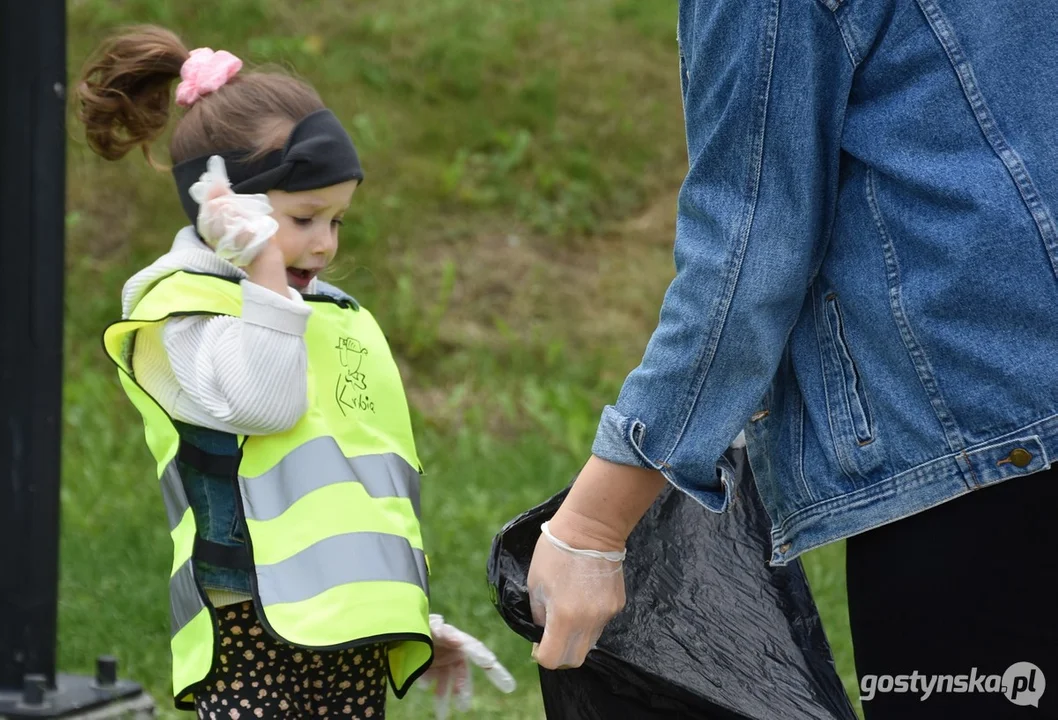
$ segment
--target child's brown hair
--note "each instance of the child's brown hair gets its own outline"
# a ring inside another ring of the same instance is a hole
[[[152,165],[151,146],[164,133],[172,113],[171,87],[191,53],[175,33],[160,27],[148,25],[129,28],[107,39],[86,64],[76,90],[79,118],[85,126],[88,145],[100,156],[117,161],[138,145]],[[195,157],[231,150],[253,150],[256,157],[282,147],[292,127],[304,117],[325,107],[317,92],[301,80],[276,72],[240,72],[216,91],[201,97],[178,119],[168,147],[173,164]]]

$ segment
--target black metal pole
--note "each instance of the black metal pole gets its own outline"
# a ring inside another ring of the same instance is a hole
[[[0,500],[0,689],[21,689],[26,674],[43,674],[48,687],[54,687],[58,572],[60,455],[64,274],[65,128],[64,98],[66,81],[65,6],[63,0],[5,1],[0,2],[0,272]]]
[[[66,32],[65,0],[0,0],[0,719],[17,720],[50,717],[125,717],[130,711],[138,717],[151,717],[154,701],[135,683],[118,680],[116,659],[107,656],[99,657],[94,678],[56,674],[56,653],[59,564],[64,288]]]

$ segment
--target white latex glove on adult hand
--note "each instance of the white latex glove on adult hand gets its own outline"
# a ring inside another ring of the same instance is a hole
[[[553,670],[579,667],[598,640],[608,622],[623,609],[626,601],[623,568],[624,551],[602,552],[575,549],[551,535],[546,522],[534,551],[528,574],[528,590],[533,621],[544,629],[542,639],[533,649],[533,657],[540,666]]]
[[[457,709],[463,712],[470,710],[473,689],[470,662],[482,669],[491,683],[505,693],[512,693],[516,686],[513,676],[498,662],[496,657],[482,642],[444,621],[442,615],[430,614],[430,628],[434,643],[435,656],[431,668],[421,677],[425,681],[435,681],[435,712],[438,720],[443,720],[447,717],[451,696],[455,695]]]
[[[197,221],[197,228],[201,236],[220,257],[240,267],[248,267],[278,230],[278,222],[271,216],[272,208],[266,194],[236,194],[231,189],[223,158],[214,155],[207,161],[207,171],[189,189],[189,195],[200,205]]]

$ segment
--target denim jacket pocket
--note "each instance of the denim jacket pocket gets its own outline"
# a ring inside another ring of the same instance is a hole
[[[825,295],[822,302],[817,305],[819,316],[818,337],[822,363],[825,400],[836,458],[847,477],[857,486],[884,460],[884,453],[877,441],[877,430],[861,367],[856,361],[853,347],[849,340],[847,324],[838,296],[831,291]]]
[[[873,424],[860,372],[854,359],[846,335],[844,321],[836,294],[830,292],[825,301],[825,316],[833,353],[840,376],[847,419],[856,442],[861,446],[869,444],[873,441]]]

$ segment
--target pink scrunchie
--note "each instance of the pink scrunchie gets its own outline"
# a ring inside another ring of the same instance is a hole
[[[242,68],[242,61],[231,53],[223,50],[216,52],[208,48],[198,48],[190,52],[190,56],[181,67],[182,82],[178,85],[176,92],[176,101],[178,105],[189,107],[203,96],[217,90],[232,78]]]

